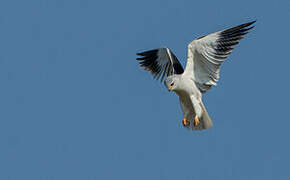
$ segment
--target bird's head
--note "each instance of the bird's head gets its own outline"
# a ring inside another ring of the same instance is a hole
[[[167,77],[164,83],[166,87],[169,91],[173,91],[178,89],[178,81],[179,77],[177,75],[174,75]]]

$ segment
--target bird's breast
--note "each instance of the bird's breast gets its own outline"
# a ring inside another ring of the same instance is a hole
[[[181,88],[177,91],[175,92],[180,96],[192,96],[192,95],[196,97],[198,99],[199,99],[203,96],[202,95],[200,91],[196,85],[193,79],[191,78],[184,77],[182,80],[182,88]]]

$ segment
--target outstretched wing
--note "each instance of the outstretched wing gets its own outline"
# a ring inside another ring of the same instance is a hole
[[[164,75],[169,76],[173,74],[182,74],[184,70],[182,66],[176,57],[170,50],[169,48],[161,48],[157,49],[151,50],[145,52],[137,53],[137,55],[142,57],[140,57],[135,60],[138,60],[141,67],[145,68],[144,69],[152,74],[154,78],[159,79],[161,76],[161,82],[164,78],[166,76]]]
[[[250,22],[224,30],[213,33],[206,36],[201,37],[194,40],[188,45],[188,55],[186,68],[184,74],[187,75],[193,76],[196,83],[198,87],[202,93],[206,92],[212,85],[216,85],[219,79],[220,67],[222,63],[230,54],[233,50],[233,47],[239,43],[239,41],[255,26],[251,26],[255,21]]]

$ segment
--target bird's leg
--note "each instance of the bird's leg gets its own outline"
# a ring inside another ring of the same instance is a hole
[[[190,125],[190,121],[186,119],[188,118],[184,117],[182,121],[183,125],[184,127],[185,125],[185,127]]]
[[[198,116],[196,115],[194,119],[194,126],[197,127],[198,126],[200,122]]]
[[[196,127],[199,126],[200,122],[200,118],[201,118],[203,111],[202,113],[202,109],[200,105],[200,101],[199,101],[193,96],[191,96],[192,103],[195,111],[195,115],[196,114],[194,118],[194,124],[192,124]]]

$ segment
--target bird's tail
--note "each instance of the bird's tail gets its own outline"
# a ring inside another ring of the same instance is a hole
[[[197,127],[193,127],[194,130],[199,130],[208,129],[212,127],[213,123],[203,103],[203,102],[200,103],[203,113],[201,119],[200,117],[200,122],[198,126]]]

